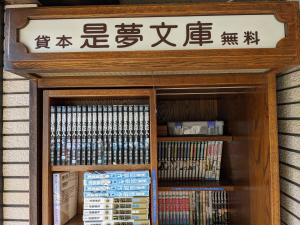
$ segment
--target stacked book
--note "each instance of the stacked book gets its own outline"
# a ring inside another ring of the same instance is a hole
[[[96,165],[119,164],[142,164],[149,163],[149,105],[70,105],[64,106],[51,106],[50,131],[50,156],[52,165]]]
[[[66,172],[62,173],[54,173],[53,176],[53,225],[63,225],[75,216],[77,212],[77,206],[78,184],[78,172]]]
[[[150,225],[149,218],[149,197],[150,179],[148,171],[111,171],[109,172],[88,172],[84,173],[84,204],[83,217],[84,225]]]
[[[164,191],[159,193],[159,224],[162,225],[225,225],[229,224],[229,214],[227,202],[228,197],[226,191]]]
[[[167,180],[194,180],[198,179],[213,180],[219,180],[220,176],[220,172],[223,141],[199,141],[195,142],[187,141],[163,141],[158,143],[158,175],[160,179]]]

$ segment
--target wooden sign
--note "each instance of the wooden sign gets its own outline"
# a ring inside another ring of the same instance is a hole
[[[70,7],[43,7],[20,9],[8,9],[6,15],[5,69],[11,71],[23,74],[28,77],[43,78],[63,76],[80,77],[84,76],[143,75],[183,74],[188,75],[226,73],[256,73],[273,69],[279,70],[299,64],[299,5],[294,2],[257,2],[255,3],[216,3],[194,4],[140,5]]]
[[[285,36],[285,30],[284,23],[280,22],[272,15],[225,15],[223,16],[202,16],[168,17],[106,18],[77,19],[35,20],[30,20],[27,26],[19,31],[20,42],[24,44],[30,52],[34,53],[61,52],[92,52],[115,51],[149,51],[162,50],[166,51],[175,50],[229,49],[254,48],[276,48],[277,43]]]

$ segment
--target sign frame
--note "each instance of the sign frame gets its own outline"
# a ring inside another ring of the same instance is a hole
[[[48,7],[16,9],[8,9],[6,15],[5,68],[10,71],[21,73],[25,76],[37,78],[44,78],[39,73],[71,73],[76,71],[85,72],[100,72],[116,74],[121,72],[132,73],[160,71],[196,71],[223,70],[256,69],[269,70],[274,69],[281,70],[299,64],[299,13],[298,4],[294,2],[258,2],[254,4],[250,3],[218,3],[151,5],[136,5],[69,7]],[[26,47],[18,41],[18,31],[27,25],[29,20],[91,18],[121,18],[142,17],[185,16],[242,15],[256,15],[258,14],[273,14],[278,21],[285,23],[286,37],[277,43],[276,48],[245,49],[220,49],[198,50],[174,50],[170,51],[96,52],[46,53],[29,53]]]

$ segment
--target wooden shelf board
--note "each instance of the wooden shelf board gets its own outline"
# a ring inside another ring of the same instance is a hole
[[[67,223],[64,225],[83,225],[82,216],[83,215],[77,215],[73,218]]]
[[[233,140],[233,137],[231,136],[210,136],[206,135],[208,136],[178,136],[158,137],[158,141],[160,142],[169,141],[229,141],[229,142]]]
[[[81,172],[88,171],[102,171],[121,170],[129,170],[127,171],[136,170],[150,170],[151,166],[148,164],[143,164],[139,165],[68,165],[62,166],[56,165],[51,167],[52,172],[72,171],[83,171]]]
[[[235,187],[231,184],[225,182],[215,181],[159,181],[158,186],[158,190],[161,191],[190,191],[195,191],[200,190],[198,191],[205,190],[218,190],[233,191]]]

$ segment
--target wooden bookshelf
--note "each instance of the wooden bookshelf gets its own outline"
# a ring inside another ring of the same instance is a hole
[[[209,190],[228,191],[234,191],[235,189],[234,185],[225,182],[215,181],[197,181],[193,180],[191,181],[160,181],[158,187],[159,191],[198,191]]]
[[[83,213],[83,172],[90,171],[125,171],[148,170],[151,175],[150,193],[149,218],[153,225],[157,224],[157,217],[153,217],[155,211],[157,216],[157,198],[153,198],[157,195],[153,192],[157,190],[157,174],[157,149],[157,140],[156,139],[157,135],[155,111],[156,107],[155,94],[154,90],[150,89],[132,89],[121,90],[107,89],[105,90],[49,90],[44,92],[43,101],[43,110],[44,114],[43,119],[43,199],[43,225],[53,225],[53,180],[52,173],[59,172],[79,172],[79,182],[78,199],[77,216],[75,217],[66,224],[71,225],[83,225],[82,216],[78,216]],[[75,105],[98,104],[107,104],[111,105],[116,104],[140,104],[149,104],[149,128],[150,126],[149,135],[150,143],[149,156],[150,164],[134,164],[89,165],[51,165],[50,158],[50,147],[49,143],[50,137],[50,105],[60,105],[71,104]]]
[[[162,137],[158,137],[158,141],[160,142],[177,141],[225,141],[229,142],[233,140],[233,137],[228,135],[229,136],[217,135],[210,135],[212,136],[207,135],[205,136],[174,136]]]
[[[91,171],[107,171],[122,170],[126,171],[143,170],[149,170],[151,169],[151,165],[149,164],[144,164],[140,165],[81,165],[65,166],[61,166],[55,165],[57,166],[51,166],[51,171],[54,172],[74,171],[82,172]]]

